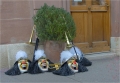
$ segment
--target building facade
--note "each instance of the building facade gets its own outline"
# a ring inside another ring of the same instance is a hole
[[[23,43],[28,42],[30,37],[33,25],[33,20],[32,18],[35,14],[37,10],[35,9],[38,9],[46,3],[50,6],[54,5],[54,6],[62,8],[60,7],[62,7],[69,12],[70,12],[70,0],[0,0],[0,43],[1,45],[10,44]],[[120,54],[120,21],[120,12],[119,7],[120,9],[120,1],[118,0],[110,0],[110,33],[110,46],[111,50]]]

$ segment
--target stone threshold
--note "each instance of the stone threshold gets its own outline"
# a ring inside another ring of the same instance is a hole
[[[108,51],[110,52],[102,52],[90,53],[85,54],[85,57],[89,59],[90,60],[96,60],[100,59],[111,58],[119,55],[115,54],[117,53],[112,52]]]

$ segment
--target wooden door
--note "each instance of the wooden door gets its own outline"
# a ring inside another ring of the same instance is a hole
[[[71,0],[70,3],[71,4],[70,7],[71,14],[75,22],[76,26],[76,38],[74,40],[75,45],[78,47],[85,53],[99,52],[108,51],[110,50],[110,0]]]

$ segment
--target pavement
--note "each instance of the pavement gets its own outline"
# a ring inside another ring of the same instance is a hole
[[[86,72],[80,73],[82,72],[78,73],[74,74],[76,75],[66,76],[61,76],[55,75],[51,72],[47,72],[40,74],[29,74],[27,73],[16,76],[9,76],[4,74],[4,72],[8,70],[7,68],[5,69],[1,69],[0,72],[0,83],[120,83],[120,57],[118,56],[111,56],[109,57],[99,58],[94,59],[90,59],[92,62],[93,63],[92,66],[87,67],[88,69],[88,71]],[[98,55],[95,55],[98,57],[99,53]]]

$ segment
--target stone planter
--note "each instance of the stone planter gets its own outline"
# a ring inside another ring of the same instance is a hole
[[[46,41],[44,44],[44,50],[46,55],[48,59],[55,63],[59,63],[60,61],[60,53],[64,50],[65,46],[65,43],[56,41]]]

